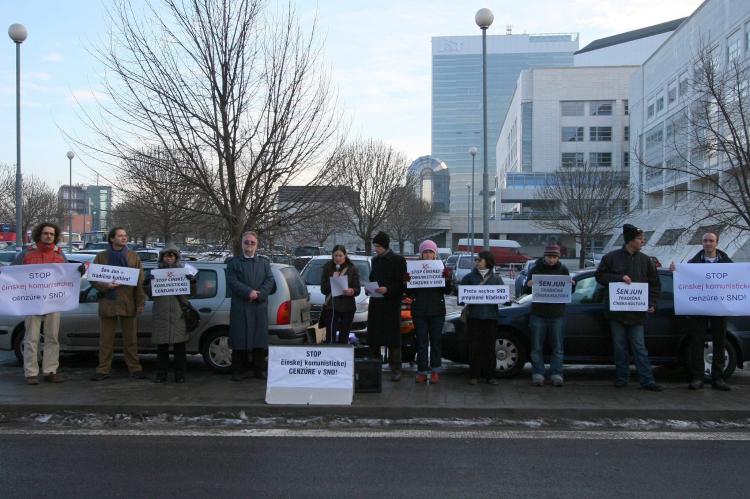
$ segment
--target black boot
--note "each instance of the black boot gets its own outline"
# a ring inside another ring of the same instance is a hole
[[[240,382],[243,378],[244,367],[246,360],[246,350],[238,350],[232,349],[232,381]]]
[[[259,379],[266,380],[267,378],[267,372],[265,366],[265,349],[256,348],[252,350],[253,360],[253,364],[254,376]]]

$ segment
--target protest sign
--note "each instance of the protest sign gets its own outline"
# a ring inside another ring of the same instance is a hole
[[[172,268],[168,269],[154,269],[150,271],[153,278],[151,281],[151,292],[152,296],[165,296],[190,295],[190,283],[186,277],[188,274],[188,269],[184,268]]]
[[[140,269],[136,268],[96,264],[90,263],[87,274],[87,280],[91,282],[99,282],[116,283],[128,286],[137,286]]]
[[[706,263],[702,264],[678,264],[674,273],[674,302],[676,315],[737,316],[750,315],[750,263],[713,264]]]
[[[351,346],[270,346],[268,358],[268,376],[266,394],[266,402],[270,404],[307,404],[311,405],[324,404],[348,405],[352,403],[354,387],[354,352]]]
[[[458,303],[471,304],[493,304],[504,303],[510,301],[510,295],[509,286],[505,285],[459,285]]]
[[[67,264],[37,264],[0,267],[0,314],[19,316],[32,315],[43,315],[54,312],[72,310],[78,307],[80,290],[80,274],[78,270],[80,264],[74,263]]]
[[[623,282],[617,282],[613,283],[609,283],[609,311],[616,311],[646,312],[648,309],[648,283],[635,283],[627,284]]]
[[[532,274],[532,301],[535,303],[571,303],[572,278],[568,275],[552,275]]]
[[[407,264],[407,272],[409,273],[410,279],[407,284],[407,288],[412,289],[416,288],[437,287],[445,287],[445,279],[443,275],[444,266],[442,260],[410,260],[406,262]]]

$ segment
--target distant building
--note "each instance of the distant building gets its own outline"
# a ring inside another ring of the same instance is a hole
[[[109,230],[111,223],[112,199],[112,186],[102,186],[64,185],[59,188],[58,199],[67,221],[69,211],[72,207],[74,224],[73,232],[95,232]]]
[[[111,228],[112,197],[112,188],[109,186],[87,186],[87,192],[90,209],[90,213],[92,217],[91,230],[93,232],[108,230]]]

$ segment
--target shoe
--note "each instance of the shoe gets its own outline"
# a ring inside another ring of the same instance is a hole
[[[108,373],[103,373],[97,372],[91,377],[91,381],[101,381],[106,379],[110,377]]]
[[[35,377],[26,377],[26,384],[29,385],[38,385],[39,383],[38,377],[34,376]]]
[[[691,390],[700,390],[700,389],[704,388],[704,384],[702,380],[693,380],[689,383],[688,388]]]
[[[544,386],[544,376],[536,374],[532,376],[532,384],[535,386],[539,387]]]
[[[427,375],[420,373],[416,375],[415,382],[418,383],[426,383],[427,381]]]
[[[260,370],[256,370],[258,371],[254,371],[254,376],[256,379],[267,380],[267,375],[266,371]]]
[[[240,382],[243,380],[243,376],[241,372],[233,372],[232,371],[231,380],[235,382]]]
[[[554,387],[563,387],[564,385],[564,381],[562,377],[562,376],[557,375],[553,375],[552,377],[551,375],[551,380]]]
[[[157,372],[157,373],[153,381],[155,383],[160,383],[167,382],[168,378],[167,377],[167,373],[163,372]]]
[[[628,382],[624,380],[617,380],[613,383],[616,388],[620,388],[625,387],[628,385]]]
[[[656,392],[662,392],[664,388],[660,385],[656,383],[651,383],[653,384],[646,385],[642,387],[644,390]]]
[[[489,378],[488,380],[487,378],[487,383],[491,385],[497,385],[499,384],[499,380],[496,378]]]
[[[182,373],[175,373],[175,380],[174,378],[175,383],[185,383],[186,381],[185,375]]]
[[[439,372],[433,371],[430,376],[430,384],[436,384],[439,382],[440,378]]]
[[[399,371],[395,371],[392,375],[391,377],[391,381],[395,382],[399,382],[401,380],[402,376],[401,372]]]
[[[472,385],[477,385],[478,383],[478,379],[476,378],[472,378],[469,380],[469,384]]]
[[[146,377],[143,371],[139,370],[140,371],[135,371],[130,373],[130,378],[136,380],[141,380],[146,379]]]
[[[61,374],[54,372],[56,373],[49,373],[45,375],[44,376],[45,381],[55,383],[60,383],[64,381],[66,381],[65,380],[62,375],[59,375]]]
[[[730,391],[731,387],[722,379],[717,379],[712,382],[712,388],[717,390],[724,391]]]

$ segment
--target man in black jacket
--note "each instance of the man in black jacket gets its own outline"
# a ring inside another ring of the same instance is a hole
[[[611,252],[603,257],[596,272],[596,281],[604,287],[607,310],[609,306],[609,282],[623,282],[629,285],[634,282],[648,283],[648,312],[614,311],[607,311],[613,341],[613,351],[616,368],[615,387],[623,387],[627,385],[629,376],[628,343],[632,352],[639,375],[641,387],[650,391],[662,391],[662,387],[655,382],[644,338],[644,325],[649,313],[653,313],[661,290],[659,277],[655,265],[648,256],[642,253],[641,249],[645,243],[645,238],[642,230],[630,224],[625,224],[622,229],[625,243],[622,248]]]

